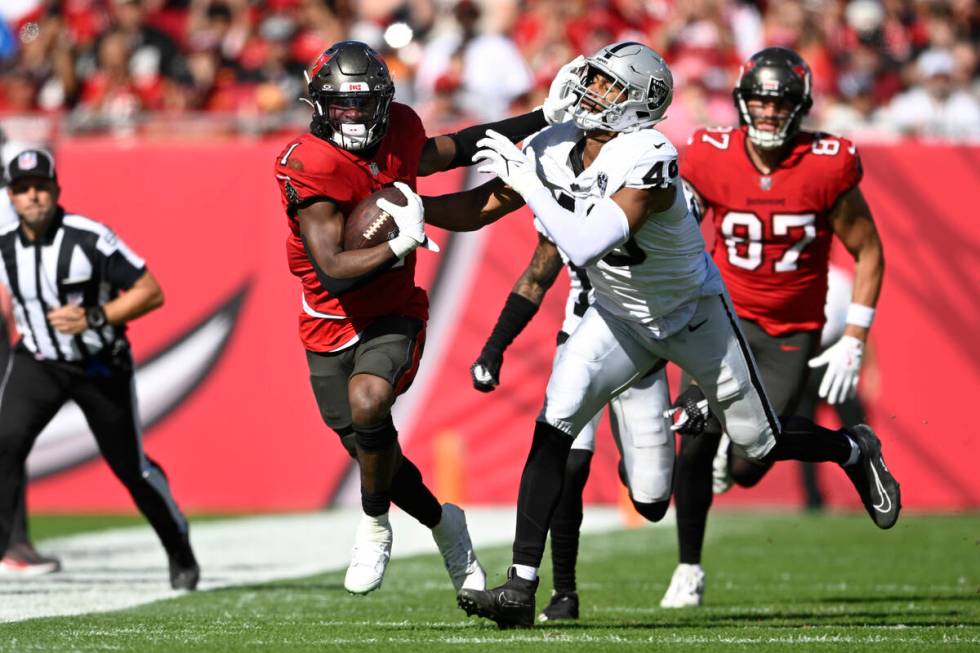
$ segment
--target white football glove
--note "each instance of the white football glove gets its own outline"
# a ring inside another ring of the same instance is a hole
[[[818,391],[820,397],[825,399],[830,404],[842,403],[848,398],[856,395],[863,353],[864,343],[860,340],[852,336],[844,335],[838,341],[808,363],[810,368],[827,366]]]
[[[545,187],[537,175],[533,150],[529,149],[526,154],[503,135],[488,129],[485,137],[477,142],[477,146],[481,148],[473,157],[473,162],[483,164],[478,168],[479,172],[496,174],[509,186],[526,199],[536,190]]]
[[[434,252],[439,252],[439,246],[426,236],[424,229],[424,207],[420,197],[408,186],[402,182],[395,182],[394,186],[407,198],[407,206],[400,206],[384,199],[379,199],[376,206],[391,215],[400,233],[394,238],[388,241],[389,246],[398,258],[402,258],[421,245]]]
[[[564,122],[570,117],[565,112],[579,99],[570,89],[564,96],[566,86],[578,81],[580,69],[585,65],[585,57],[580,55],[560,69],[551,83],[548,95],[541,107],[545,118],[549,125]]]

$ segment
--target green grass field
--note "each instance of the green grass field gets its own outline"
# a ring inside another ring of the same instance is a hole
[[[583,612],[579,623],[520,631],[498,631],[491,622],[466,617],[457,607],[437,556],[392,560],[382,590],[366,597],[351,597],[342,589],[342,572],[255,586],[196,593],[120,612],[0,624],[0,652],[57,651],[217,652],[222,651],[398,651],[402,653],[471,650],[504,651],[651,651],[783,650],[850,651],[980,651],[980,516],[905,516],[893,531],[876,531],[864,516],[814,516],[731,513],[712,515],[704,564],[709,578],[705,608],[668,611],[656,607],[676,562],[673,528],[646,528],[584,538],[579,568],[579,587]],[[39,517],[31,522],[36,538],[139,522],[128,518]],[[500,582],[510,554],[506,548],[479,551],[494,585]],[[550,592],[550,574],[544,575],[538,595],[539,608]]]

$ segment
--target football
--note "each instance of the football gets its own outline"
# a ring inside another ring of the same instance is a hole
[[[344,250],[355,250],[371,247],[384,243],[398,235],[399,230],[392,217],[388,213],[377,206],[377,201],[383,198],[397,205],[403,206],[407,205],[406,197],[395,187],[385,187],[373,193],[359,202],[346,219],[344,230]]]

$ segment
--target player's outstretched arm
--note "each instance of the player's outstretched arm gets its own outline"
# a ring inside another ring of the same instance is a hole
[[[540,109],[531,112],[492,123],[487,123],[467,128],[455,133],[431,138],[427,140],[424,146],[418,172],[422,176],[472,164],[472,158],[478,149],[477,142],[484,137],[488,129],[502,134],[512,142],[518,142],[551,124],[562,122],[566,119],[566,111],[577,99],[575,95],[568,92],[569,83],[578,79],[578,71],[584,63],[584,57],[579,56],[561,68],[551,84],[548,96]]]
[[[504,352],[535,315],[547,291],[551,288],[563,265],[557,247],[546,238],[539,235],[539,241],[530,262],[515,284],[505,303],[494,328],[477,359],[471,367],[471,374],[475,389],[489,393],[499,384]]]
[[[336,296],[361,286],[394,264],[398,259],[395,253],[387,243],[364,249],[346,251],[342,250],[344,217],[332,201],[320,201],[299,209],[297,213],[303,244],[314,267],[321,284],[327,291]]]
[[[563,208],[537,175],[537,169],[533,148],[523,152],[499,134],[490,131],[479,143],[481,149],[473,158],[482,164],[478,171],[495,174],[526,201],[551,239],[568,257],[575,266],[582,267],[589,265],[623,243],[644,224],[651,214],[667,210],[674,202],[676,190],[674,186],[646,188],[622,187],[611,196],[597,201],[584,216]]]
[[[420,177],[451,169],[472,165],[472,157],[478,149],[476,143],[483,138],[488,129],[494,130],[504,135],[513,142],[518,142],[544,128],[548,125],[542,110],[538,110],[492,123],[488,123],[472,126],[451,134],[429,138],[424,145],[418,171]]]
[[[524,203],[522,197],[497,178],[474,189],[440,196],[422,196],[424,208],[425,222],[430,225],[456,232],[477,230],[522,207]]]

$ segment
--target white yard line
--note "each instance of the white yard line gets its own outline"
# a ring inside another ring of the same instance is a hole
[[[45,541],[41,550],[62,559],[63,572],[34,578],[0,577],[0,622],[117,610],[181,595],[169,588],[166,556],[148,525],[98,532]],[[199,591],[306,576],[346,568],[354,532],[360,513],[355,508],[321,512],[204,522],[192,526],[191,539],[203,571]],[[514,508],[474,508],[467,510],[467,520],[475,548],[506,544],[513,540]],[[394,543],[393,558],[437,552],[429,531],[403,513],[393,512]],[[603,532],[623,527],[621,515],[616,508],[589,508],[582,528],[586,532]]]

